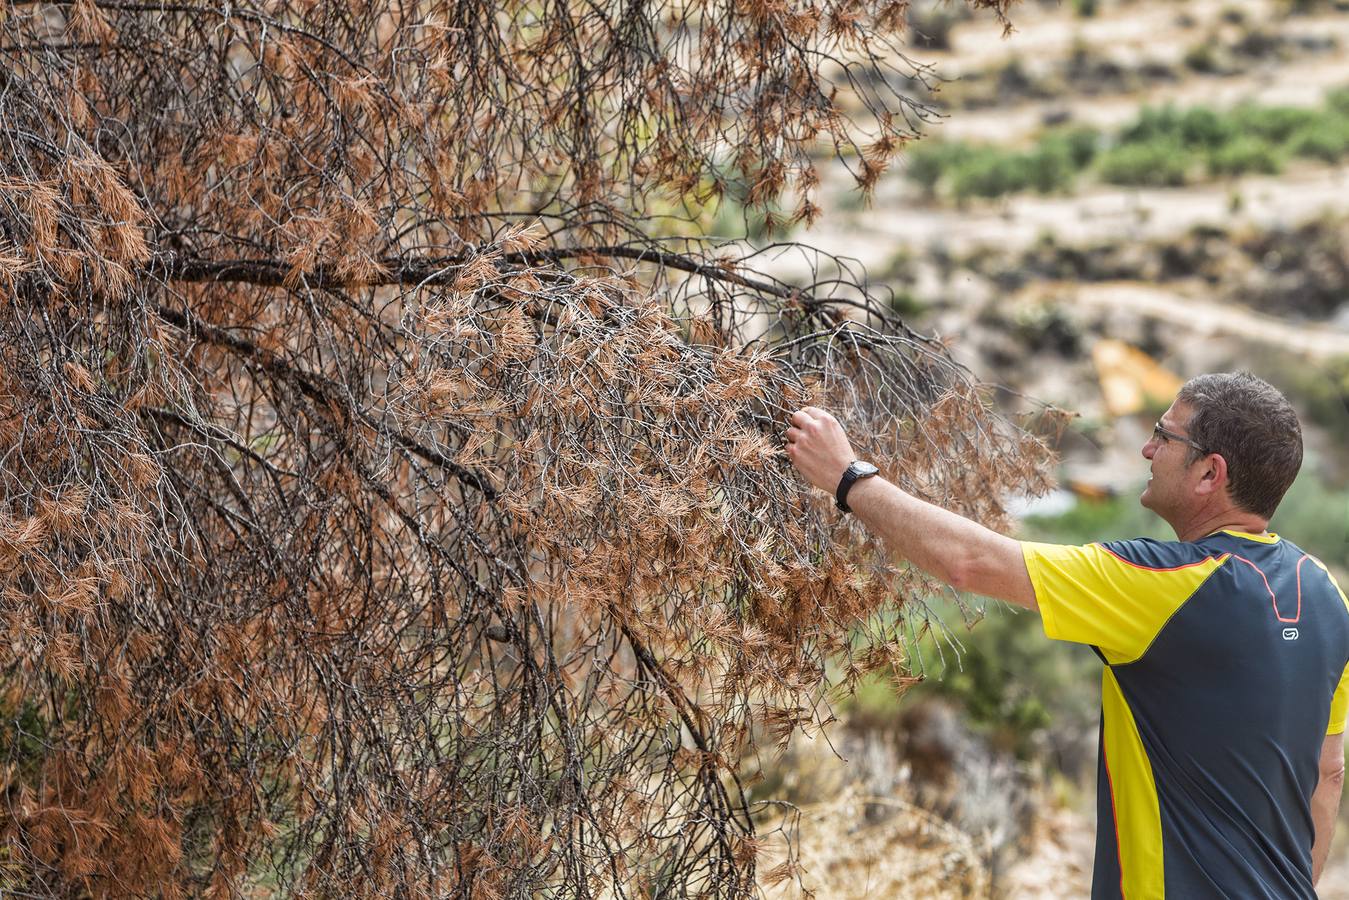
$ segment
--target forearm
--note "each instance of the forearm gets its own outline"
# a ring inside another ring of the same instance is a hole
[[[959,589],[982,594],[1035,609],[1035,600],[1018,543],[969,519],[914,497],[893,484],[878,476],[857,482],[848,494],[848,505],[869,531],[881,537],[889,550],[929,574]]]
[[[1314,827],[1314,840],[1312,852],[1313,885],[1319,880],[1328,855],[1341,801],[1344,773],[1343,768],[1336,773],[1323,775],[1311,798],[1311,809]]]
[[[853,483],[846,502],[856,516],[894,552],[922,570],[956,587],[1037,610],[1036,598],[1019,543],[966,518],[915,498],[877,475]],[[851,461],[857,459],[838,421],[828,411],[806,406],[791,415],[792,426],[786,430],[786,452],[796,468],[816,487],[833,495]]]
[[[857,482],[849,492],[848,505],[869,531],[881,537],[889,549],[925,572],[947,583],[952,583],[959,578],[965,553],[962,548],[983,526],[917,498],[878,476]]]

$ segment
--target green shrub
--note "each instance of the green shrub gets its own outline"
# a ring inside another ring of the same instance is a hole
[[[1311,466],[1305,467],[1283,500],[1268,529],[1286,537],[1333,569],[1342,577],[1349,569],[1349,492],[1333,489],[1320,480]]]
[[[1210,148],[1221,146],[1234,138],[1235,132],[1232,123],[1228,117],[1212,109],[1205,107],[1194,107],[1181,114],[1177,122],[1179,137],[1186,146]]]
[[[1349,116],[1349,87],[1344,87],[1329,91],[1326,96],[1326,104],[1328,109],[1342,116]]]
[[[953,152],[953,145],[945,142],[933,142],[924,140],[910,146],[905,155],[905,177],[922,188],[926,195],[931,196],[936,193],[937,187],[953,156],[958,155],[958,151]]]
[[[935,195],[945,182],[951,196],[959,201],[975,198],[994,198],[1031,188],[1045,194],[1071,187],[1074,173],[1087,163],[1095,152],[1096,133],[1088,129],[1076,129],[1045,138],[1029,152],[1021,153],[985,145],[972,145],[955,142],[918,145],[907,154],[906,178],[920,186],[928,196]]]
[[[1097,154],[1100,141],[1100,134],[1096,129],[1086,126],[1062,128],[1047,132],[1037,146],[1037,153],[1047,153],[1064,158],[1071,173],[1083,169],[1091,164]]]
[[[1323,0],[1281,0],[1276,5],[1282,15],[1309,15],[1328,5],[1337,9],[1341,7],[1337,1],[1328,4]]]
[[[945,597],[930,601],[933,610],[953,633],[939,636],[930,633],[914,648],[915,666],[927,676],[904,696],[903,707],[911,708],[926,698],[939,698],[958,705],[972,728],[1026,761],[1050,753],[1081,735],[1088,735],[1081,761],[1089,767],[1099,704],[1100,663],[1087,646],[1047,641],[1039,616],[1015,610],[988,600],[985,615],[968,632],[961,626],[970,616]],[[902,712],[889,683],[870,675],[859,686],[858,693],[840,705],[840,712],[853,726],[874,727],[898,721]],[[966,597],[963,606],[977,609],[981,601]]]
[[[1141,482],[1136,488],[1126,489],[1113,498],[1100,501],[1080,500],[1062,514],[1050,517],[1030,516],[1024,520],[1021,539],[1057,543],[1079,544],[1095,541],[1113,540],[1149,537],[1166,540],[1175,540],[1174,532],[1156,515],[1139,504],[1138,500],[1143,488]],[[1147,462],[1139,456],[1138,463],[1140,476],[1145,474]]]
[[[1287,145],[1288,152],[1293,156],[1316,159],[1329,163],[1337,163],[1349,152],[1349,121],[1336,116],[1326,115],[1317,122],[1302,129],[1292,136]]]
[[[1009,154],[994,148],[982,147],[956,162],[951,173],[951,192],[956,201],[964,201],[972,197],[993,198],[1023,190],[1030,185],[1027,168],[1015,154]]]
[[[909,244],[899,243],[884,264],[876,270],[876,277],[881,281],[887,283],[913,284],[917,278],[918,259]]]
[[[1172,105],[1142,108],[1136,119],[1118,132],[1113,145],[1102,150],[1102,135],[1093,128],[1080,126],[1048,130],[1032,150],[1019,153],[994,146],[946,142],[919,143],[907,152],[906,175],[930,197],[944,192],[960,203],[972,198],[994,198],[1029,189],[1047,193],[1071,189],[1077,173],[1094,165],[1099,178],[1108,183],[1133,186],[1171,187],[1186,184],[1203,159],[1209,176],[1218,177],[1254,173],[1277,174],[1289,156],[1295,156],[1335,163],[1349,156],[1349,87],[1329,93],[1325,110],[1247,104],[1227,112],[1201,106],[1181,110]]]
[[[1094,128],[1087,126],[1078,126],[1066,130],[1061,136],[1068,146],[1070,155],[1075,166],[1080,169],[1085,168],[1093,162],[1099,150],[1101,139],[1100,133]]]
[[[1239,134],[1260,137],[1275,143],[1283,143],[1299,131],[1316,123],[1323,114],[1319,110],[1299,107],[1261,106],[1244,104],[1235,109],[1228,115],[1234,129]]]
[[[909,289],[905,288],[892,292],[888,299],[888,307],[905,320],[912,320],[923,316],[929,309],[928,305]]]
[[[1121,144],[1105,152],[1099,160],[1099,173],[1102,180],[1117,185],[1171,187],[1185,184],[1191,167],[1192,156],[1174,137],[1160,137],[1151,140]]]
[[[1016,161],[1024,168],[1024,176],[1030,187],[1043,194],[1067,189],[1072,183],[1073,177],[1078,166],[1074,164],[1071,147],[1064,141],[1042,141],[1035,149]]]
[[[1176,138],[1180,133],[1181,114],[1170,104],[1162,107],[1145,106],[1136,119],[1119,133],[1117,139],[1119,144],[1150,143],[1163,138]]]
[[[1046,694],[1034,689],[1058,682],[1061,691],[1071,688],[1073,677],[1065,678],[1065,670],[1082,669],[1082,684],[1094,685],[1090,670],[1092,663],[1082,653],[1065,667],[1059,659],[1046,665],[1045,638],[1035,617],[999,610],[991,612],[964,641],[967,646],[958,666],[946,665],[940,679],[930,682],[933,692],[959,701],[975,724],[1002,731],[1006,738],[999,743],[1009,744],[1024,759],[1033,746],[1030,736],[1051,724],[1052,718],[1045,704]]]
[[[1119,133],[1119,144],[1153,143],[1162,140],[1174,140],[1187,148],[1210,148],[1222,145],[1238,134],[1230,116],[1207,107],[1194,107],[1183,110],[1168,105],[1163,107],[1144,107],[1136,120]]]
[[[1214,149],[1208,157],[1208,169],[1212,176],[1236,176],[1250,173],[1275,174],[1281,171],[1283,162],[1282,155],[1277,147],[1257,136],[1243,136]]]

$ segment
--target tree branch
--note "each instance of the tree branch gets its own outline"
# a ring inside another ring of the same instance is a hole
[[[327,403],[335,403],[372,429],[389,437],[400,447],[445,470],[460,482],[477,490],[490,502],[497,499],[497,493],[485,476],[460,465],[444,454],[425,445],[401,431],[373,418],[350,402],[336,384],[321,376],[295,366],[249,341],[220,328],[203,322],[188,312],[161,306],[155,310],[161,319],[212,345],[227,348],[253,361],[270,374],[294,385],[312,399]]]

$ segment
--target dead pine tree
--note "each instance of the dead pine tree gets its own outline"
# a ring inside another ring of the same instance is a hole
[[[807,493],[781,453],[785,414],[811,400],[838,410],[864,448],[916,491],[992,523],[1002,494],[1043,484],[1044,447],[991,410],[986,392],[936,342],[910,330],[846,267],[823,261],[819,277],[790,285],[760,272],[761,247],[709,239],[713,211],[737,204],[769,230],[815,217],[816,158],[837,156],[867,192],[926,114],[895,87],[922,74],[901,55],[904,2],[483,2],[11,0],[0,14],[0,895],[20,897],[741,897],[756,893],[757,809],[737,770],[755,738],[819,724],[831,692],[880,667],[901,671],[918,581],[865,541],[841,539],[827,499]]]

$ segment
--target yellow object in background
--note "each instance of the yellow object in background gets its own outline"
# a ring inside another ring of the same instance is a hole
[[[1115,418],[1141,412],[1151,405],[1164,406],[1170,402],[1183,384],[1183,380],[1141,350],[1122,341],[1103,338],[1092,347],[1092,356],[1097,372],[1107,412]]]

